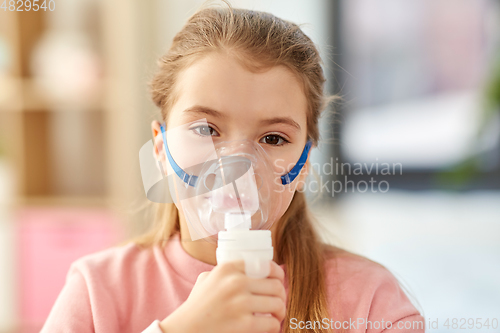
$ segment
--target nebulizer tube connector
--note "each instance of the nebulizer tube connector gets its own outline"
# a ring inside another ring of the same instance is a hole
[[[226,230],[249,230],[251,227],[251,213],[247,211],[242,212],[244,213],[236,212],[238,213],[230,212],[226,212],[225,217],[224,226]]]

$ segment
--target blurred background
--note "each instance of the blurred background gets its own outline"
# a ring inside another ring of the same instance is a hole
[[[322,142],[311,158],[317,175],[309,177],[308,194],[324,240],[380,262],[393,272],[429,322],[439,319],[439,329],[427,328],[432,332],[458,331],[442,326],[447,318],[489,319],[490,327],[462,331],[500,332],[500,136],[500,4],[493,0],[316,0],[232,1],[233,6],[267,11],[300,24],[321,50],[330,93],[343,96],[321,117]],[[138,161],[139,148],[151,138],[149,125],[160,114],[149,99],[147,83],[156,69],[156,60],[167,50],[175,33],[204,1],[186,0],[117,1],[91,0],[51,0],[36,3],[43,7],[35,11],[35,1],[25,1],[21,9],[4,2],[0,8],[0,332],[38,332],[64,283],[70,263],[80,257],[114,245],[147,229],[152,216],[140,208],[145,201]]]

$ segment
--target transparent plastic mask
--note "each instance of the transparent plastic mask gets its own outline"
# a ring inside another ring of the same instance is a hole
[[[251,229],[269,229],[274,221],[279,218],[278,209],[281,205],[279,175],[274,173],[272,163],[261,146],[254,142],[247,140],[239,141],[221,142],[214,146],[217,158],[209,160],[203,164],[198,177],[198,183],[195,187],[198,195],[182,200],[181,205],[189,227],[191,238],[196,239],[215,235],[220,231],[225,230],[225,217],[227,213],[251,214]]]
[[[281,194],[285,188],[296,176],[305,162],[310,143],[306,146],[299,162],[288,174],[282,176],[274,171],[273,162],[260,144],[250,140],[225,141],[214,144],[211,135],[199,135],[200,128],[209,128],[205,118],[166,130],[162,127],[164,146],[164,154],[161,158],[153,155],[153,143],[147,142],[140,151],[141,170],[146,194],[149,200],[162,203],[173,202],[183,212],[192,240],[204,238],[215,241],[219,231],[225,230],[225,217],[227,213],[250,215],[251,221],[251,229],[270,229],[273,223],[279,219],[279,207],[281,207]]]

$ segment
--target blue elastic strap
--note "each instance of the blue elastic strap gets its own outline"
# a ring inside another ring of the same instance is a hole
[[[298,161],[292,169],[286,174],[282,176],[281,177],[282,185],[286,185],[292,183],[296,177],[297,177],[307,160],[309,151],[312,145],[312,141],[308,140]]]
[[[198,176],[192,175],[187,174],[181,167],[180,168],[174,160],[168,148],[166,137],[166,134],[164,125],[162,123],[161,127],[162,135],[163,136],[164,148],[169,161],[174,171],[182,181],[183,181],[188,185],[193,187],[197,184]]]
[[[165,128],[162,123],[161,128],[163,137],[164,147],[167,157],[171,165],[178,177],[188,185],[193,187],[197,184],[198,176],[188,174],[180,167],[176,163],[171,155],[167,144]],[[291,183],[297,177],[307,160],[309,151],[312,145],[312,141],[308,140],[298,161],[294,167],[286,174],[281,177],[282,185],[286,185]]]

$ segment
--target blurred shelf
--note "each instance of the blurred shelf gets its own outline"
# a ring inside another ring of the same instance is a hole
[[[21,111],[22,107],[22,80],[18,78],[8,77],[0,77],[0,112],[5,111]]]
[[[43,109],[54,110],[79,110],[77,111],[85,110],[90,111],[101,110],[103,107],[103,100],[101,95],[97,95],[90,99],[85,100],[64,102],[51,99],[47,97],[47,93],[43,91],[42,86],[33,79],[23,79],[23,104],[25,110],[30,111],[35,111]]]
[[[3,211],[3,228],[18,226],[14,213],[31,208],[50,211],[76,211],[75,218],[82,217],[79,212],[100,210],[119,214],[119,228],[128,230],[127,234],[137,229],[131,222],[133,218],[124,208],[133,205],[137,186],[141,186],[140,181],[130,170],[137,162],[137,149],[141,143],[141,120],[144,116],[142,87],[145,77],[142,68],[145,55],[152,54],[152,44],[139,36],[149,36],[153,22],[138,20],[139,2],[97,1],[62,1],[54,12],[0,12],[0,36],[7,46],[8,63],[0,69],[0,142],[2,153],[11,165],[10,174],[5,178],[14,182],[0,199],[0,207]],[[20,289],[14,282],[36,277],[35,281],[41,281],[37,274],[13,275],[18,267],[13,262],[2,269],[0,275],[11,274],[11,279],[0,292],[0,332],[30,332],[27,325],[32,318],[20,311],[18,298]],[[85,47],[79,48],[79,40],[73,45],[62,38],[54,43],[52,37],[65,35],[73,27],[77,27],[78,33],[89,41],[89,49],[97,58],[97,66],[88,65]],[[2,250],[6,258],[16,255],[20,247],[15,243]],[[37,62],[44,48],[52,52],[45,53],[51,67]],[[36,255],[42,253],[38,244],[29,242]],[[106,225],[105,220],[92,218],[92,223]],[[64,280],[67,268],[56,274]],[[3,297],[3,290],[13,291],[11,296]],[[40,262],[39,257],[31,257],[32,262]],[[48,78],[46,83],[39,82],[40,77]],[[48,302],[47,311],[54,302],[55,298]],[[48,286],[41,282],[42,289]],[[73,81],[74,76],[82,80]]]
[[[19,112],[28,111],[30,112],[44,110],[70,111],[74,110],[81,111],[98,111],[105,108],[103,94],[103,89],[99,89],[99,93],[93,98],[74,102],[69,101],[65,102],[52,99],[48,97],[46,92],[44,92],[42,86],[33,79],[29,78],[7,77],[5,78],[0,78],[0,112],[10,112],[15,111]],[[106,80],[102,80],[101,86],[106,85]]]

